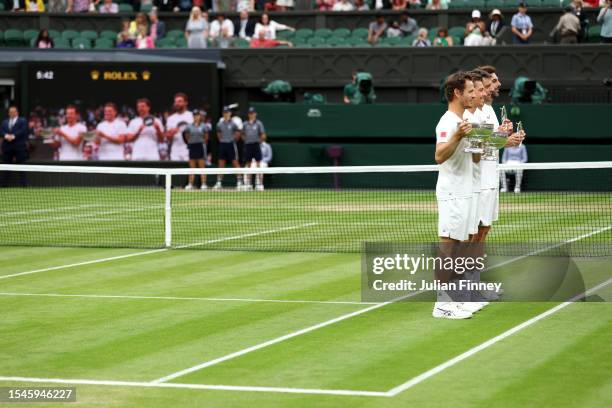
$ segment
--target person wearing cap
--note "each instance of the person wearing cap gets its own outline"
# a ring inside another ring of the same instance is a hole
[[[516,44],[528,44],[533,33],[533,24],[531,18],[527,14],[527,3],[521,2],[518,6],[518,12],[512,17],[511,24],[514,42]]]
[[[486,26],[484,22],[481,18],[481,12],[478,10],[473,10],[471,16],[471,20],[466,24],[465,33],[464,46],[480,46],[484,45],[484,36],[486,32]]]
[[[189,153],[189,168],[205,168],[206,150],[206,144],[208,141],[208,129],[203,119],[205,114],[198,110],[193,110],[193,123],[187,126],[183,132],[183,136],[187,145]],[[191,190],[194,188],[195,174],[191,173],[188,177],[188,185],[184,188],[187,190]],[[207,190],[206,180],[206,176],[201,173],[200,178],[201,181],[200,190]]]
[[[163,125],[159,119],[155,118],[150,114],[151,106],[151,102],[145,98],[137,99],[136,108],[138,115],[129,122],[128,129],[126,136],[126,142],[133,142],[132,160],[137,161],[156,161],[160,160],[158,143],[164,140],[164,130]]]
[[[232,114],[231,109],[227,106],[223,106],[223,118],[218,122],[216,131],[219,143],[218,160],[218,168],[224,168],[227,161],[231,161],[233,168],[239,168],[236,140],[240,137],[240,129],[232,119]],[[222,185],[223,174],[219,174],[217,177],[217,181],[214,187],[216,189],[220,189]],[[243,185],[242,177],[237,174],[237,188],[241,189]]]
[[[560,18],[557,24],[553,29],[550,34],[551,37],[559,36],[559,42],[562,44],[574,44],[578,42],[578,38],[581,28],[579,18],[573,14],[573,10],[571,6],[567,6],[564,10],[564,14]]]
[[[248,119],[243,126],[244,151],[245,163],[246,163],[245,167],[260,167],[262,159],[261,143],[266,139],[265,129],[263,123],[257,119],[257,113],[255,107],[250,107],[248,111]],[[263,191],[263,178],[261,174],[257,174],[256,177],[256,185],[255,189],[258,191]],[[245,185],[247,189],[251,188],[251,174],[245,174]]]
[[[166,26],[164,22],[159,20],[157,13],[157,8],[154,7],[149,14],[149,36],[155,41],[164,38],[166,34]]]
[[[505,26],[502,13],[499,9],[494,9],[490,14],[490,21],[488,25],[487,30],[492,39],[492,45],[494,45],[497,41],[498,36],[502,33],[502,30]]]

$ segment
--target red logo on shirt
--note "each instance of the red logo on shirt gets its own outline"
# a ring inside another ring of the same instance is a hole
[[[447,136],[447,132],[441,132],[440,136],[441,138],[445,138]]]

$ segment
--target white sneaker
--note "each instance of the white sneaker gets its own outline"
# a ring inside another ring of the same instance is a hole
[[[193,189],[193,185],[192,184],[188,184],[185,188],[185,190],[191,190]]]
[[[507,189],[505,188],[501,188],[500,191],[502,193],[506,193],[507,191]]]
[[[244,185],[242,181],[238,181],[236,186],[237,190],[244,190]]]
[[[515,188],[514,191],[514,193],[521,193],[521,189],[519,188]]]
[[[463,302],[460,307],[464,310],[471,312],[472,314],[477,312],[481,310],[490,303],[488,302]]]
[[[253,190],[253,186],[250,184],[248,183],[244,185],[244,189],[245,191],[249,191]]]
[[[462,308],[460,302],[436,302],[434,305],[432,315],[434,318],[455,319],[467,319],[472,317],[474,315],[472,313]]]
[[[202,184],[200,188],[201,191],[209,189],[207,188],[209,187],[205,184]]]
[[[264,191],[264,187],[263,184],[257,184],[255,190],[258,191]]]
[[[217,181],[213,188],[213,189],[218,190],[222,188],[222,183],[219,181]]]

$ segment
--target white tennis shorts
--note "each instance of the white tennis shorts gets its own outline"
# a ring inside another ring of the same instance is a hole
[[[498,220],[499,212],[499,190],[496,188],[492,189],[487,189],[481,190],[479,197],[479,222],[484,226],[491,226],[493,222]]]
[[[470,218],[470,210],[472,201],[472,197],[463,198],[438,199],[438,237],[446,237],[461,241],[466,241],[469,237],[469,230],[474,218]]]

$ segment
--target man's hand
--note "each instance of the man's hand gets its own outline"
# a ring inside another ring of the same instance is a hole
[[[465,121],[462,121],[458,128],[458,130],[457,134],[459,137],[459,139],[461,139],[471,132],[472,128],[472,126],[467,120],[463,120]]]
[[[517,132],[512,134],[509,136],[505,147],[509,147],[518,146],[524,139],[525,135],[523,131],[519,132]]]
[[[4,136],[5,140],[9,141],[9,142],[14,140],[15,138],[16,137],[12,134],[7,134]]]

